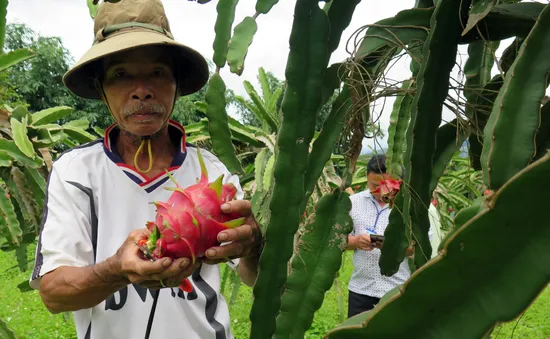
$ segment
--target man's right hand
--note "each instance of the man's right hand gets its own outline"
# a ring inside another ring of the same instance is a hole
[[[371,251],[375,248],[376,248],[375,244],[372,243],[369,234],[361,234],[357,236],[357,248],[362,250]]]
[[[360,250],[372,251],[375,247],[376,249],[376,244],[371,242],[370,236],[367,234],[362,234],[355,236],[349,235],[348,238],[348,244],[347,249],[349,250],[362,249]]]
[[[137,245],[144,235],[148,233],[147,229],[140,229],[131,232],[128,237],[113,257],[113,264],[116,268],[116,272],[130,283],[140,285],[147,288],[158,289],[164,287],[178,287],[183,279],[191,275],[200,264],[199,261],[192,265],[187,257],[174,260],[170,258],[162,258],[155,261],[151,261],[143,258],[140,248]]]

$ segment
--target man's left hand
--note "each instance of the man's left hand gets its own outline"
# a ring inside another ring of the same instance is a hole
[[[204,263],[209,264],[216,264],[227,261],[228,258],[236,258],[258,256],[263,241],[260,229],[252,213],[250,201],[244,200],[234,200],[222,205],[222,212],[227,213],[236,213],[246,218],[245,222],[240,226],[222,231],[218,235],[218,241],[221,243],[229,243],[222,246],[213,247],[207,250],[205,256]]]

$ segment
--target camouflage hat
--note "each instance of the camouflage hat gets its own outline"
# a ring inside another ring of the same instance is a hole
[[[157,45],[166,46],[171,49],[177,63],[178,72],[176,75],[178,83],[179,94],[184,95],[196,92],[204,86],[209,78],[208,65],[204,57],[194,49],[175,41],[171,33],[168,20],[160,0],[121,0],[116,3],[102,2],[98,8],[94,23],[94,30],[95,38],[92,46],[76,64],[64,75],[63,80],[68,89],[78,96],[91,99],[101,99],[94,84],[95,76],[94,63],[109,55],[134,48]]]

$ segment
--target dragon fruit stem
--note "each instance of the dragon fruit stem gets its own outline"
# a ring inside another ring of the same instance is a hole
[[[180,188],[180,186],[173,176],[171,175],[167,169],[165,169],[165,171],[170,180],[175,184],[177,188]]]

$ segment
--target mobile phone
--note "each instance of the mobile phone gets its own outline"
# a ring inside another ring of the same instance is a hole
[[[371,242],[382,242],[384,241],[384,237],[383,235],[379,235],[374,234],[370,235]]]

